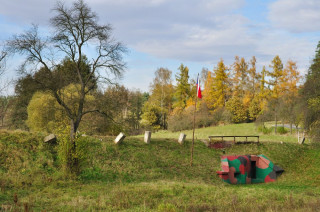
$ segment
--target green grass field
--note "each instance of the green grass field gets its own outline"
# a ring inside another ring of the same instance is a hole
[[[145,211],[312,211],[320,211],[320,145],[312,144],[300,145],[292,141],[281,144],[276,140],[260,142],[262,144],[235,145],[225,150],[227,154],[263,154],[267,156],[277,165],[281,166],[285,171],[274,183],[245,185],[230,185],[223,182],[216,176],[216,171],[220,169],[220,158],[222,151],[208,148],[200,141],[196,139],[194,153],[194,164],[190,167],[190,156],[191,142],[189,134],[186,142],[182,145],[177,143],[176,134],[168,132],[168,138],[164,138],[163,132],[154,134],[149,145],[144,143],[142,138],[136,137],[130,137],[125,139],[123,144],[117,146],[112,143],[113,138],[95,139],[89,138],[88,157],[81,174],[77,178],[65,179],[60,169],[55,151],[55,147],[43,144],[41,135],[21,132],[0,132],[0,211],[22,211],[27,209],[34,211]],[[218,127],[217,133],[227,133],[246,131],[254,133],[252,124],[239,125]],[[200,129],[195,132],[207,136],[211,129]],[[16,195],[16,204],[14,201]]]
[[[208,136],[227,135],[233,136],[236,135],[240,136],[251,135],[256,135],[260,136],[260,141],[277,142],[284,142],[297,143],[298,141],[297,136],[295,130],[292,135],[288,133],[284,135],[274,134],[273,130],[270,134],[265,134],[258,132],[257,128],[254,123],[245,123],[241,124],[237,124],[225,125],[196,129],[195,132],[195,138],[200,139],[208,139]],[[177,139],[180,133],[182,132],[186,134],[188,139],[192,139],[192,130],[188,130],[179,132],[162,131],[158,131],[151,136],[154,138],[173,138]],[[265,125],[271,127],[273,123],[268,123]],[[256,141],[256,138],[251,138],[252,141]],[[141,135],[137,137],[142,137]],[[306,142],[311,142],[307,140]]]

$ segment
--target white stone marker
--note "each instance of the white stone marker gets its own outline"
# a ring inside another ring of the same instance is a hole
[[[144,142],[148,144],[150,143],[151,135],[151,131],[145,131]]]
[[[178,142],[179,144],[183,144],[185,140],[186,136],[186,134],[182,133],[181,133],[179,137]]]
[[[123,141],[126,136],[124,135],[125,134],[121,132],[116,138],[114,141],[115,144],[119,144]]]
[[[55,135],[53,134],[51,134],[49,135],[44,138],[44,142],[47,143],[55,143],[57,139]]]

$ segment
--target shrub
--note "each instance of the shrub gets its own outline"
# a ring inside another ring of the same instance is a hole
[[[288,132],[285,128],[281,126],[282,127],[277,127],[277,132],[280,134],[286,134]]]
[[[226,108],[229,112],[231,115],[231,119],[233,123],[239,123],[246,122],[248,118],[248,112],[241,100],[241,99],[235,96],[236,97],[232,97],[226,104]]]
[[[185,110],[177,111],[170,116],[168,120],[168,129],[172,131],[175,131],[188,130],[193,128],[194,110],[194,105],[187,107]],[[205,104],[201,104],[197,109],[195,123],[196,128],[207,127],[211,126],[216,125],[223,119],[223,110],[217,109],[212,115]]]
[[[272,132],[272,128],[268,128],[263,125],[259,125],[261,126],[258,126],[258,131],[263,133],[264,134],[270,134]]]
[[[176,131],[187,130],[192,129],[193,125],[193,118],[192,114],[188,113],[184,111],[184,112],[176,114],[170,116],[168,120],[168,129],[171,131]]]
[[[64,172],[67,177],[71,174],[78,174],[81,172],[81,168],[85,165],[87,161],[88,151],[89,137],[85,137],[80,135],[81,134],[77,134],[75,140],[75,146],[71,145],[70,137],[68,133],[70,131],[67,126],[66,128],[62,129],[58,135],[58,156],[59,160]],[[71,166],[72,170],[69,170]]]

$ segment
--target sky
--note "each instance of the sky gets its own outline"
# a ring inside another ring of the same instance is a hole
[[[178,68],[182,63],[190,69],[189,74],[193,79],[204,67],[212,71],[220,59],[224,60],[225,64],[230,66],[234,61],[235,56],[244,57],[248,62],[254,55],[257,59],[257,67],[260,72],[263,66],[269,67],[270,61],[278,54],[284,63],[290,59],[296,62],[301,75],[305,75],[315,53],[315,49],[320,38],[320,5],[318,0],[181,0],[87,0],[86,2],[98,15],[100,24],[112,24],[114,37],[125,45],[129,51],[123,58],[127,65],[124,77],[118,82],[130,89],[138,89],[142,91],[149,91],[149,87],[154,77],[154,72],[161,67],[170,69],[174,77],[178,72]],[[38,24],[40,29],[44,32],[50,33],[49,20],[55,13],[51,10],[57,1],[51,0],[0,0],[0,44],[3,43],[13,35],[21,33],[33,24]],[[7,62],[6,78],[17,78],[16,68],[22,61],[22,57],[11,57]],[[68,5],[73,1],[65,0],[64,2]]]

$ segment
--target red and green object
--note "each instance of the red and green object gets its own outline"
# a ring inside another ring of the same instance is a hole
[[[221,156],[222,171],[217,171],[217,174],[226,182],[232,184],[243,184],[258,183],[271,182],[275,181],[278,176],[282,174],[284,170],[278,166],[274,165],[267,157],[261,154],[262,155],[243,155],[225,156]]]

